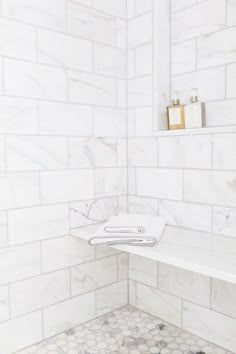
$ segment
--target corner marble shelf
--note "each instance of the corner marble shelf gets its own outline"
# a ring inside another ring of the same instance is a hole
[[[153,247],[138,247],[125,245],[113,247],[117,249],[126,252],[144,257],[201,274],[236,284],[236,239],[202,232],[185,229],[171,226],[167,226],[163,234],[161,239],[157,245]],[[88,240],[93,235],[97,228],[101,226],[102,224],[73,229],[71,229],[71,235],[78,238]]]
[[[200,135],[213,134],[232,133],[236,132],[236,125],[232,125],[234,126],[229,126],[211,127],[207,127],[192,129],[186,129],[168,130],[164,130],[154,131],[153,134],[155,136],[162,137],[171,136]]]

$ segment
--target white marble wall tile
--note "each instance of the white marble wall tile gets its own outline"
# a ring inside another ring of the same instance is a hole
[[[6,247],[8,244],[8,231],[7,216],[6,212],[1,212],[0,215],[0,249]]]
[[[135,0],[128,0],[127,3],[127,19],[129,19],[135,16]]]
[[[135,49],[135,75],[138,76],[147,75],[152,73],[153,67],[152,68],[153,62],[153,55],[152,44],[149,44],[142,46]]]
[[[227,0],[227,25],[230,26],[235,26],[236,24],[236,4],[234,0]]]
[[[165,169],[143,168],[137,168],[137,191],[138,195],[142,196],[166,199],[178,200],[182,200],[183,196],[183,173],[181,170],[173,169]]]
[[[4,136],[0,136],[0,172],[4,172],[6,167],[4,166],[6,166],[5,157],[5,152],[6,154],[5,149],[6,151],[5,146],[5,140]]]
[[[143,45],[151,42],[152,40],[152,16],[151,12],[144,14],[134,18],[128,21],[128,47],[129,49]]]
[[[106,77],[90,73],[81,72],[75,71],[68,71],[68,97],[70,102],[85,104],[111,107],[116,105],[116,81],[114,78]]]
[[[12,317],[16,317],[24,314],[32,312],[41,308],[46,307],[52,304],[68,299],[70,296],[70,273],[69,269],[61,271],[43,275],[26,280],[11,284],[10,287],[11,315]]]
[[[227,100],[212,102],[207,103],[206,106],[206,125],[209,126],[216,126],[235,125],[236,123],[236,118],[235,114],[236,106],[236,99],[230,99],[232,100]]]
[[[144,106],[151,106],[152,104],[152,77],[153,76],[149,75],[148,76],[144,76],[137,78],[135,78],[128,80],[128,102],[129,108]]]
[[[96,291],[96,312],[97,316],[101,316],[102,315],[110,312],[126,305],[128,301],[128,289],[127,280],[123,280],[123,281],[113,284],[101,289],[97,290]]]
[[[37,28],[37,39],[38,61],[42,63],[60,66],[64,68],[68,68],[76,70],[87,71],[92,71],[92,43],[86,40],[63,34],[43,29]]]
[[[204,338],[229,350],[235,353],[236,347],[235,341],[236,333],[236,320],[232,318],[226,316],[192,303],[184,301],[183,308],[183,329],[192,333],[200,337]]]
[[[126,195],[127,191],[127,172],[126,168],[110,168],[104,169],[100,168],[95,170],[95,196],[98,198],[113,196],[118,195]]]
[[[196,4],[196,0],[171,0],[171,8],[172,12],[176,12],[185,8],[190,7],[195,4]]]
[[[184,299],[188,300],[206,307],[210,307],[210,295],[211,281],[209,277],[205,276],[182,269],[175,267],[162,263],[159,264],[158,281],[158,288],[163,291],[177,296]]]
[[[148,136],[152,136],[153,130],[153,117],[152,112],[153,114],[152,107],[139,107],[141,108],[136,108],[135,113],[135,127],[136,135],[137,137]]]
[[[0,58],[0,94],[3,95],[3,84],[4,80],[3,73],[3,60],[1,56]]]
[[[35,61],[36,59],[36,43],[35,28],[32,26],[20,23],[3,18],[0,18],[0,29],[1,33],[0,44],[0,55],[4,56],[13,57],[26,60]]]
[[[117,139],[117,166],[122,167],[127,166],[127,139]]]
[[[146,258],[134,255],[135,254],[130,254],[129,257],[129,278],[133,280],[156,288],[157,286],[158,263],[156,261]]]
[[[37,26],[45,27],[50,28],[54,30],[61,31],[65,31],[65,0],[8,0],[2,0],[2,15],[6,17],[10,18],[24,22],[33,24]]]
[[[157,166],[157,140],[154,138],[149,137],[151,138],[130,138],[128,142],[128,160],[129,166],[133,166],[135,167],[139,166],[144,167],[153,167]]]
[[[184,197],[185,201],[192,202],[215,205],[231,207],[236,207],[236,186],[235,184],[236,172],[230,171],[208,171],[186,170],[184,173]]]
[[[108,246],[100,246],[95,248],[96,259],[99,259],[120,254],[121,251],[118,250],[110,247]]]
[[[0,284],[4,284],[23,279],[32,277],[40,274],[41,270],[41,266],[40,243],[34,243],[32,244],[8,248],[0,250]]]
[[[186,41],[176,44],[171,47],[171,65],[172,75],[181,74],[181,73],[190,72],[194,71],[196,68],[196,42],[195,38],[190,40]]]
[[[198,68],[204,68],[213,66],[222,65],[236,61],[236,52],[234,44],[234,39],[236,35],[236,27],[232,27],[222,31],[217,32],[207,36],[201,37],[203,38],[198,39],[198,54],[197,58]]]
[[[224,0],[208,0],[186,9],[178,12],[172,15],[172,41],[177,42],[182,41],[207,34],[213,32],[218,31],[225,28],[226,8]]]
[[[211,305],[212,309],[222,313],[228,316],[236,318],[236,305],[235,301],[236,293],[236,285],[223,281],[216,279],[212,279],[212,294]]]
[[[126,135],[126,115],[125,110],[118,109],[100,108],[95,108],[94,113],[94,135],[98,137],[125,137]]]
[[[132,167],[128,167],[128,195],[135,195],[137,194],[137,190],[136,175],[136,168]]]
[[[220,67],[212,68],[205,70],[195,71],[191,73],[187,73],[178,75],[172,77],[172,94],[177,91],[178,91],[181,98],[181,102],[185,104],[189,103],[191,94],[193,88],[197,88],[199,93],[199,99],[204,102],[209,101],[221,100],[225,98],[225,67]]]
[[[216,169],[223,169],[236,170],[236,134],[219,134],[213,136],[213,168]]]
[[[30,314],[14,319],[12,319],[1,324],[0,325],[1,340],[0,343],[0,352],[6,354],[11,354],[21,349],[29,346],[42,340],[43,339],[42,326],[42,315],[41,311],[37,311]]]
[[[16,98],[6,97],[2,96],[0,99],[0,134],[38,134],[37,108],[37,102],[33,100]]]
[[[108,0],[110,1],[104,0],[94,0],[93,3],[93,7],[104,12],[114,16],[117,17],[127,18],[126,17],[126,0],[118,0],[120,1],[114,0]]]
[[[69,168],[79,168],[102,167],[115,167],[117,163],[117,143],[116,139],[112,138],[98,138],[91,137],[87,138],[69,138]]]
[[[8,286],[3,286],[1,287],[0,288],[0,322],[3,322],[8,320],[10,315],[9,308],[9,293]]]
[[[43,310],[44,326],[44,333],[46,337],[49,337],[66,330],[74,327],[80,324],[88,321],[95,318],[95,295],[92,291],[92,293],[85,294],[80,296],[49,307]]]
[[[126,54],[125,50],[121,49],[98,44],[94,44],[94,72],[98,74],[111,76],[123,79],[125,79],[126,75]]]
[[[126,50],[126,20],[124,20],[117,18],[116,38],[116,43],[117,47],[122,49]]]
[[[6,155],[7,171],[36,171],[41,170],[60,169],[67,168],[67,139],[60,137],[19,136],[10,136],[6,138]]]
[[[39,101],[39,130],[40,134],[49,135],[58,135],[81,136],[93,136],[93,111],[92,107],[77,104],[73,104],[53,102]]]
[[[94,197],[94,172],[90,169],[79,170],[70,170],[58,171],[42,172],[40,173],[41,189],[41,196],[43,204],[57,203],[71,201],[84,200],[89,199]]]
[[[160,290],[138,283],[136,285],[136,307],[146,312],[158,317],[171,323],[181,328],[182,305],[182,301],[181,299],[169,294],[161,292]]]
[[[136,307],[136,282],[130,279],[129,279],[128,283],[129,289],[129,305],[134,306],[132,307]]]
[[[128,212],[128,197],[127,195],[125,196],[119,196],[117,197],[118,205],[118,215],[123,214],[127,214]]]
[[[118,262],[118,280],[120,281],[128,278],[128,272],[129,254],[127,253],[122,253],[117,256]]]
[[[226,86],[227,92],[227,98],[236,98],[236,63],[234,63],[227,66],[227,74],[226,78],[227,82],[227,88]],[[235,7],[236,9],[236,6]]]
[[[101,43],[114,46],[116,45],[116,18],[105,14],[99,11],[81,6],[77,4],[72,0],[68,0],[67,5],[67,23],[68,33],[82,38]]]
[[[113,216],[118,214],[117,198],[115,197],[113,198],[108,198],[93,200],[77,202],[70,204],[70,226],[73,228],[85,226],[107,221],[109,217]]]
[[[158,215],[158,200],[150,198],[141,197],[135,196],[129,196],[129,213],[134,214],[144,214],[156,216]]]
[[[127,51],[127,79],[129,79],[133,77],[135,77],[136,73],[135,63],[136,63],[135,53],[135,49],[131,49]]]
[[[135,15],[138,16],[140,14],[145,13],[152,10],[152,0],[135,0]]]
[[[4,59],[4,68],[5,90],[7,95],[43,99],[49,99],[61,101],[65,101],[67,98],[67,89],[66,74],[62,69],[54,67],[34,63],[18,61],[11,59]]]
[[[60,205],[46,206],[35,207],[33,208],[28,208],[13,210],[8,212],[8,221],[9,229],[8,233],[9,237],[9,244],[14,245],[46,239],[66,235],[69,233],[69,207],[65,204]]]
[[[86,242],[70,236],[69,236],[43,241],[42,246],[42,264],[44,272],[48,272],[72,266],[79,264],[88,262],[94,260],[95,256],[95,250]]]
[[[174,226],[182,227],[202,231],[211,232],[212,214],[212,209],[210,206],[198,204],[169,201],[161,200],[159,203],[159,212],[161,216],[165,217],[167,224]]]
[[[158,159],[160,167],[181,168],[197,168],[208,169],[212,167],[212,137],[206,135],[202,136],[201,135],[197,136],[191,136],[169,137],[165,137],[158,139]]]
[[[213,207],[213,231],[214,233],[223,235],[231,237],[236,237],[236,209],[231,208],[217,207]]]
[[[24,172],[20,173],[0,174],[0,210],[4,209],[21,208],[19,207],[35,206],[39,204],[39,198],[40,200],[39,191],[39,179],[37,173]]]
[[[117,107],[120,108],[126,109],[127,105],[127,80],[117,79]]]
[[[109,257],[73,267],[71,270],[71,278],[72,296],[74,296],[89,292],[116,282],[117,282],[117,278],[118,270],[117,265],[117,256],[113,256]]]

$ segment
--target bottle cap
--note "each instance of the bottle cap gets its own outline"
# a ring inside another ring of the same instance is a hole
[[[172,105],[179,105],[180,104],[179,93],[176,91],[173,96],[172,101]]]
[[[191,104],[192,103],[198,102],[198,90],[195,88],[194,88],[191,93],[190,100]]]

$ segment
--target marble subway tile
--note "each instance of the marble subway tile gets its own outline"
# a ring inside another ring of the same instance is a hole
[[[85,226],[107,221],[112,215],[117,215],[118,211],[117,198],[115,197],[113,198],[108,198],[91,200],[72,203],[70,205],[70,227],[75,228]]]
[[[136,304],[137,308],[158,317],[171,323],[181,328],[182,305],[182,301],[181,299],[169,294],[161,292],[160,290],[138,283],[136,283]]]
[[[158,215],[158,201],[157,199],[149,198],[134,196],[129,196],[129,212],[132,214],[146,214],[156,216]]]
[[[128,49],[134,48],[151,42],[152,40],[152,16],[151,12],[144,14],[129,20],[128,23]]]
[[[159,212],[161,216],[165,217],[166,221],[168,225],[176,226],[200,231],[211,232],[212,213],[212,209],[210,206],[198,204],[180,202],[161,200],[159,203]]]
[[[127,88],[126,86],[127,82],[126,80],[118,79],[117,80],[117,108],[119,108],[126,109],[127,105]]]
[[[74,2],[74,3],[82,5],[89,7],[92,7],[93,3],[93,0],[73,0]]]
[[[236,176],[236,172],[230,171],[208,171],[210,170],[203,171],[193,170],[189,171],[187,169],[184,173],[184,200],[190,202],[200,203],[207,204],[211,204],[217,206],[236,207],[236,186],[235,182]]]
[[[54,30],[61,31],[65,31],[65,0],[39,0],[41,1],[33,0],[2,0],[2,15],[6,17],[10,18],[27,23],[30,23],[37,26],[46,27]]]
[[[37,173],[29,172],[18,172],[16,173],[0,174],[0,210],[17,208],[30,206],[34,206],[38,205],[40,201],[39,190],[39,179]]]
[[[112,17],[94,9],[83,7],[71,0],[68,0],[67,5],[67,23],[68,33],[82,38],[101,43],[114,46],[116,45],[116,18]]]
[[[151,106],[152,104],[152,77],[153,76],[149,75],[148,76],[144,76],[137,78],[135,78],[128,80],[128,102],[129,108],[133,108],[143,106]]]
[[[235,63],[227,66],[227,72],[226,76],[227,84],[227,98],[236,98],[236,63]]]
[[[87,138],[69,138],[69,167],[72,168],[108,167],[115,167],[117,163],[117,142],[115,138],[98,138],[91,137]]]
[[[116,42],[117,47],[122,49],[126,51],[126,35],[127,31],[126,30],[126,20],[121,19],[117,18],[116,38]]]
[[[212,34],[198,39],[198,45],[197,54],[198,52],[197,58],[198,68],[204,68],[213,66],[222,65],[234,62],[236,59],[236,51],[234,43],[234,39],[236,35],[236,27],[232,27]]]
[[[160,167],[179,168],[191,168],[208,169],[212,167],[212,140],[211,136],[204,135],[204,136],[198,135],[200,136],[191,136],[169,137],[158,138],[158,153],[159,157],[158,159]]]
[[[74,71],[68,71],[68,98],[70,102],[101,106],[99,105],[111,107],[116,105],[116,80],[110,77],[106,77],[90,73]]]
[[[8,230],[7,213],[5,212],[1,212],[0,215],[0,249],[6,247],[7,247],[8,243]]]
[[[128,270],[129,258],[129,254],[127,253],[120,253],[122,254],[118,254],[117,258],[118,262],[118,279],[119,281],[123,280],[128,279]]]
[[[156,288],[157,286],[158,263],[156,261],[146,258],[134,255],[135,254],[130,254],[129,257],[129,278],[133,280]]]
[[[60,238],[43,241],[42,246],[42,266],[44,272],[49,272],[60,269],[73,266],[84,263],[94,260],[95,256],[95,250],[86,242],[70,236],[66,236]]]
[[[41,270],[41,266],[40,243],[32,243],[32,244],[13,247],[8,248],[0,250],[0,284],[4,284],[32,277],[40,274]]]
[[[126,54],[125,50],[121,49],[98,44],[94,44],[94,72],[98,74],[104,75],[108,75],[114,77],[125,79],[126,75]]]
[[[138,195],[142,196],[166,199],[178,200],[182,200],[183,196],[183,171],[175,169],[171,169],[137,168],[137,191]]]
[[[2,96],[0,99],[0,134],[38,134],[37,108],[37,103],[35,100],[16,98],[6,97]]]
[[[118,109],[102,108],[95,108],[94,111],[94,135],[98,137],[125,137],[126,135],[126,115],[125,110]]]
[[[235,341],[236,333],[236,320],[206,308],[194,304],[184,300],[183,307],[183,329],[192,333],[200,337],[204,338],[225,348],[235,353],[236,347]]]
[[[28,208],[13,210],[8,212],[9,238],[9,244],[14,245],[46,239],[66,235],[69,233],[69,207],[65,204],[60,205],[44,206]]]
[[[190,40],[186,41],[173,45],[172,44],[171,53],[171,65],[172,75],[195,71],[196,67],[196,42],[195,38]]]
[[[136,70],[135,66],[136,64],[136,60],[135,49],[131,49],[127,51],[127,73],[128,79],[129,79],[136,76]]]
[[[135,16],[135,0],[131,0],[127,1],[127,19],[130,19]]]
[[[185,104],[189,103],[191,94],[193,87],[197,88],[199,92],[199,99],[204,102],[209,101],[221,100],[225,98],[225,67],[221,66],[222,67],[210,68],[205,70],[195,71],[191,73],[187,73],[178,75],[172,77],[172,94],[177,91],[178,91],[181,98],[181,102]],[[207,119],[208,121],[208,114]]]
[[[212,279],[212,294],[211,305],[212,309],[216,311],[224,314],[228,316],[236,318],[236,305],[235,301],[236,293],[236,285],[223,281],[216,279]]]
[[[71,269],[71,276],[72,296],[80,295],[94,290],[100,288],[104,287],[110,284],[117,282],[117,270],[118,272],[117,263],[117,258],[118,257],[114,256],[109,257],[84,264],[79,265]]]
[[[121,251],[118,250],[110,247],[111,246],[100,246],[95,248],[96,259],[99,259],[120,254]]]
[[[96,290],[96,312],[97,316],[100,316],[107,313],[126,305],[128,301],[128,289],[127,280],[124,280],[108,286],[104,288]]]
[[[0,172],[4,172],[6,167],[6,165],[5,167],[6,163],[5,160],[6,160],[5,156],[6,152],[5,145],[5,140],[4,136],[0,136]]]
[[[195,6],[190,7],[176,13],[172,15],[172,42],[178,42],[208,34],[225,28],[226,7],[224,0],[210,0],[199,3]]]
[[[227,3],[227,25],[230,26],[235,26],[236,24],[236,4],[234,0],[228,0]]]
[[[157,141],[155,138],[149,137],[151,138],[130,138],[128,142],[128,160],[129,166],[133,166],[135,167],[139,166],[144,167],[153,167],[157,166]]]
[[[1,56],[0,58],[0,94],[3,95],[3,84],[4,80],[3,71],[3,60]]]
[[[118,167],[122,167],[127,166],[127,146],[128,142],[127,139],[123,138],[119,139],[117,139],[117,165]]]
[[[95,318],[95,295],[92,291],[92,293],[85,294],[80,296],[49,307],[43,310],[44,326],[44,333],[46,337],[49,337],[71,328]]]
[[[206,105],[206,125],[209,126],[218,126],[235,125],[236,123],[236,117],[234,111],[235,113],[236,107],[236,99],[232,99],[230,100],[225,100],[212,102],[208,102]]]
[[[93,3],[93,7],[98,10],[100,10],[108,14],[112,15],[116,17],[126,18],[126,0],[118,0],[120,1],[114,0],[108,0],[110,1],[102,0],[94,0]]]
[[[42,340],[43,340],[42,325],[42,315],[41,311],[37,311],[30,314],[17,318],[5,322],[0,324],[1,341],[0,342],[0,352],[6,354],[11,354],[21,349],[29,346]]]
[[[140,76],[145,75],[152,74],[153,66],[152,68],[153,62],[153,51],[152,44],[148,44],[143,46],[142,46],[135,49],[135,74],[136,76]]]
[[[43,65],[35,63],[26,62],[10,59],[4,58],[4,67],[5,89],[6,94],[10,96],[16,96],[33,98],[54,100],[63,101],[67,100],[67,88],[66,75],[64,71],[60,68]]]
[[[222,207],[213,207],[213,232],[217,234],[220,234],[226,236],[232,237],[236,237],[236,209],[232,208]]]
[[[145,13],[152,10],[152,0],[135,0],[135,16],[137,16],[141,14]]]
[[[24,314],[29,313],[48,306],[61,301],[65,300],[70,297],[70,276],[69,269],[43,275],[26,280],[11,284],[10,287],[11,313],[12,317],[16,317]]]
[[[136,168],[134,167],[128,167],[128,195],[135,195],[137,194],[137,190],[136,175],[137,175],[136,172]]]
[[[210,291],[211,286],[209,277],[205,276],[182,269],[175,267],[162,263],[159,264],[158,281],[158,288],[163,291],[193,302],[201,305],[206,307],[210,307]]]
[[[195,4],[196,4],[197,0],[171,0],[171,8],[172,12],[176,12],[180,10],[182,10],[188,7],[190,7]]]
[[[43,29],[37,28],[37,39],[38,61],[45,64],[56,65],[64,68],[68,68],[76,70],[87,71],[92,71],[92,43],[86,40],[63,34]]]
[[[26,60],[35,61],[36,59],[36,46],[35,27],[21,23],[18,23],[9,19],[1,18],[0,21],[0,29],[1,33],[0,44],[0,55],[5,56],[17,58]]]
[[[153,111],[152,107],[139,107],[141,108],[136,108],[135,113],[135,133],[137,137],[150,136],[152,136],[153,132]]]
[[[1,286],[0,289],[0,323],[8,320],[10,316],[10,312],[9,305],[10,307],[9,300],[9,293],[8,286]]]
[[[93,136],[93,111],[92,107],[77,104],[73,104],[57,102],[53,102],[39,101],[39,130],[40,134],[47,135],[57,135],[80,136]]]
[[[213,168],[216,169],[232,170],[236,170],[236,134],[218,134],[213,136]]]
[[[136,282],[130,279],[128,280],[129,292],[129,305],[134,306],[132,307],[136,307]]]
[[[82,169],[78,170],[71,170],[40,172],[41,188],[41,196],[43,204],[57,203],[64,202],[81,200],[85,200],[94,197],[94,174],[92,169]]]
[[[7,171],[35,171],[42,170],[59,169],[63,169],[67,168],[67,142],[66,138],[58,137],[20,136],[12,136],[6,138],[6,153]]]
[[[126,168],[108,168],[106,169],[100,168],[95,170],[95,197],[100,198],[118,195],[126,195],[127,191],[127,172]]]

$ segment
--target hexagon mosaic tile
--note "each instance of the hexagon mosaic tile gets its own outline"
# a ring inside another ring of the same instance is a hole
[[[150,315],[128,306],[69,330],[19,352],[16,354],[127,354],[193,354],[197,353],[216,354],[231,354],[231,353],[208,342]]]

